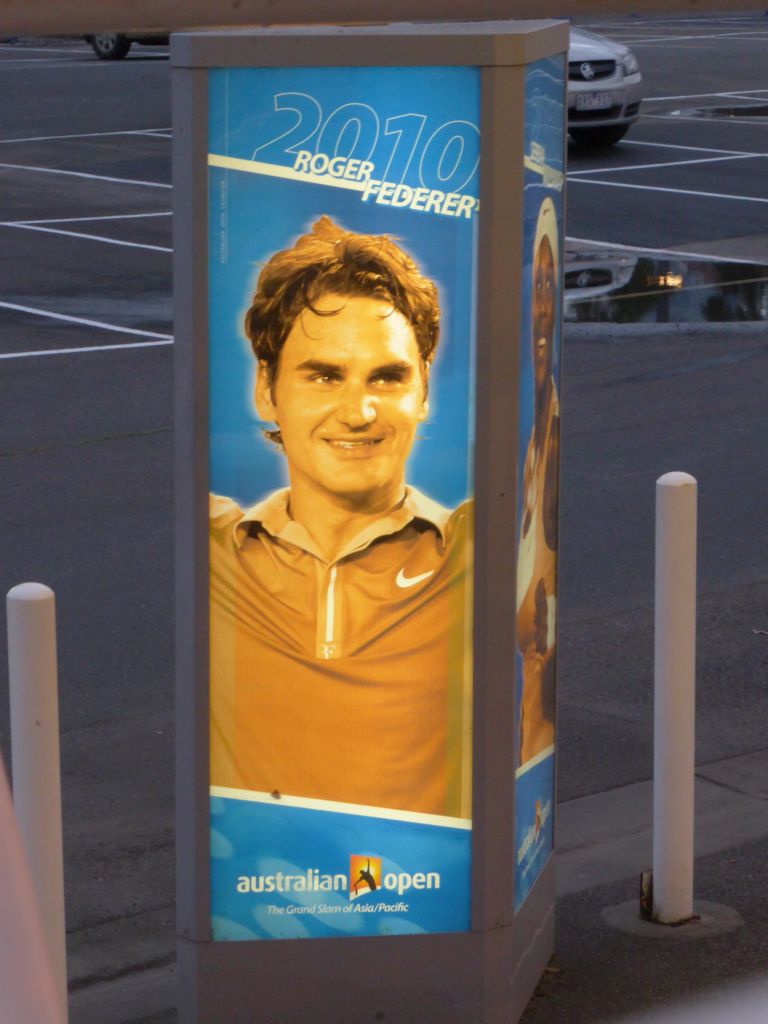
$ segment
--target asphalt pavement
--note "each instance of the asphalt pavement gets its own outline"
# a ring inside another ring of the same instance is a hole
[[[642,1008],[670,1013],[673,1003],[753,976],[766,964],[768,909],[764,873],[768,841],[767,735],[768,615],[765,533],[764,385],[768,347],[758,299],[748,322],[687,320],[655,293],[627,320],[628,298],[598,298],[574,306],[564,338],[557,845],[559,888],[555,959],[524,1016],[526,1024],[623,1020]],[[135,49],[126,61],[107,66],[77,40],[24,40],[0,46],[0,74],[12,99],[3,112],[0,152],[4,199],[0,264],[0,456],[2,460],[0,582],[5,590],[26,578],[53,585],[58,599],[67,902],[72,1024],[157,1024],[175,1020],[173,978],[172,422],[168,64],[160,51]],[[705,255],[702,268],[768,262],[767,126],[757,118],[703,118],[689,110],[768,95],[764,80],[768,19],[755,14],[730,18],[609,20],[591,25],[635,46],[652,97],[626,141],[605,154],[570,153],[567,256],[574,269],[609,263],[632,267],[637,282],[647,255],[677,272],[679,261]],[[650,866],[653,517],[655,479],[673,468],[693,473],[700,483],[696,898],[732,909],[736,926],[718,935],[662,929],[658,937],[629,930],[640,871]],[[0,743],[7,754],[7,708],[0,699]],[[728,298],[743,288],[738,282],[719,289]]]

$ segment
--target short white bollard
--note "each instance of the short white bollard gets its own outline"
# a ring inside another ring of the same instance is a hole
[[[67,1021],[66,941],[63,875],[62,827],[55,604],[54,591],[40,583],[24,583],[13,588],[7,595],[8,650],[11,715],[11,740],[14,807],[40,909],[52,971],[62,1011],[62,1020]]]
[[[693,891],[695,688],[697,487],[695,478],[686,473],[672,472],[659,477],[656,487],[654,769],[653,804],[653,918],[661,924],[679,924],[693,917]]]

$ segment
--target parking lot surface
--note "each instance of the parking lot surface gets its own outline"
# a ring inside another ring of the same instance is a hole
[[[170,72],[166,50],[134,48],[124,62],[99,62],[82,40],[24,40],[0,44],[0,78],[10,99],[0,116],[0,368],[0,457],[2,461],[0,583],[5,591],[24,579],[53,586],[58,601],[67,903],[74,1022],[174,1020],[167,971],[173,957],[173,567]],[[723,301],[709,323],[691,328],[658,281],[664,275],[676,293],[706,284],[733,298],[746,279],[757,288],[768,260],[768,116],[722,112],[768,102],[763,72],[768,48],[768,17],[584,19],[586,26],[632,45],[641,63],[648,93],[641,118],[621,144],[599,153],[570,148],[566,254],[574,268],[650,258],[657,270],[637,276],[644,299],[628,327],[621,300],[592,294],[589,308],[574,294],[564,343],[559,751],[559,795],[564,823],[576,801],[605,799],[648,781],[651,773],[653,485],[670,468],[691,471],[700,482],[699,766],[760,754],[766,744],[767,593],[765,555],[764,386],[768,351],[759,294],[744,325],[728,323],[739,302]],[[647,976],[660,962],[623,943],[621,982],[607,1004],[573,981],[617,949],[589,906],[631,898],[635,884],[634,866],[563,897],[561,927],[564,975],[529,1009],[530,1021],[595,1021],[655,1001]],[[762,943],[768,908],[753,875],[763,848],[752,833],[730,876],[717,859],[705,862],[701,876],[712,889],[741,886],[735,901]],[[742,934],[733,946],[716,947],[724,978],[751,970],[758,956]],[[694,953],[686,970],[662,995],[698,987]],[[694,264],[730,269],[710,278],[677,272]],[[0,745],[8,753],[7,701],[0,698]]]

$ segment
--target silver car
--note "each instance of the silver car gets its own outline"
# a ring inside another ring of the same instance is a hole
[[[575,143],[586,146],[609,146],[619,141],[638,117],[642,95],[642,78],[636,57],[627,47],[591,32],[571,26],[568,60],[568,131]]]

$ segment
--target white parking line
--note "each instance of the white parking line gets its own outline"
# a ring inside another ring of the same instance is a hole
[[[600,173],[598,174],[672,167],[682,167],[701,164],[768,157],[768,154],[741,154],[674,161],[676,160],[635,165],[617,166],[612,166],[601,168],[592,168],[581,171],[572,171],[568,173],[568,178],[589,174]]]
[[[763,204],[768,203],[768,197],[757,197],[673,188],[658,186],[580,178],[574,178],[573,183],[583,183],[604,186],[682,195],[687,195],[702,198],[709,198],[759,203]]]
[[[0,163],[0,168],[72,176],[92,180],[96,180],[117,183],[169,189],[173,186],[169,183],[163,183],[123,178],[52,168],[4,163]]]
[[[143,249],[169,253],[173,252],[172,248],[145,243],[134,242],[86,233],[65,230],[42,226],[36,224],[22,223],[0,222],[0,227],[8,227],[71,237],[91,241],[95,241],[113,245]]]
[[[159,134],[172,132],[170,128],[150,129],[115,131],[63,134],[29,137],[0,139],[0,144],[7,144],[63,140],[117,136],[145,135],[159,138],[171,137],[171,134]]]
[[[117,325],[53,312],[23,305],[0,301],[0,308],[67,322],[90,326],[117,333],[134,335],[163,340],[172,340],[172,336],[165,334]]]
[[[765,154],[741,150],[731,150],[719,148],[702,146],[692,146],[686,145],[625,139],[623,145],[669,149],[698,152],[710,152],[728,155],[743,156],[760,156]]]
[[[729,25],[741,22],[763,24],[762,18],[751,15],[745,15],[711,16],[703,17],[693,16],[663,17],[663,24],[698,24],[713,25],[720,24]],[[596,23],[591,23],[595,32],[608,27],[617,28],[627,28],[647,26],[654,27],[659,25],[659,19],[645,18],[639,16],[632,18],[632,23],[628,24],[626,20],[611,23],[602,20]]]
[[[0,51],[7,50],[17,52],[38,52],[49,53],[54,52],[72,54],[90,54],[94,51],[89,47],[77,48],[73,47],[67,48],[22,46],[21,48],[18,44],[2,43],[0,46]]]
[[[644,39],[633,37],[626,41],[634,49],[640,46],[647,46],[666,45],[681,42],[719,40],[723,39],[752,41],[763,38],[768,35],[767,31],[757,31],[749,32],[745,30],[740,32],[728,32],[709,34],[670,36],[661,36]]]
[[[566,238],[566,243],[570,242],[583,245],[589,245],[617,250],[634,252],[660,256],[668,255],[691,259],[698,259],[737,264],[755,265],[755,261],[741,258],[725,256],[720,254],[706,253],[701,253],[689,251],[638,246],[624,243],[608,242],[601,240],[587,239],[570,236]]]
[[[733,94],[729,92],[705,92],[707,93],[690,94],[659,97],[644,97],[642,103],[654,102],[664,102],[703,98],[719,98],[732,96]],[[768,92],[766,89],[755,89],[753,90],[740,90],[744,95],[751,94],[758,94]]]
[[[143,342],[137,342],[98,346],[90,346],[21,352],[0,354],[0,360],[7,359],[17,359],[46,356],[55,356],[67,354],[76,354],[131,349],[141,349],[151,347],[174,345],[174,340],[171,336],[159,340]]]
[[[687,284],[679,290],[688,293],[696,291],[710,291],[715,288],[719,289],[723,288],[755,284],[764,284],[767,279],[763,276],[716,283],[710,281],[697,284]],[[658,297],[661,293],[645,291],[625,292],[619,295],[591,296],[584,296],[574,295],[570,302],[579,303],[592,301],[619,300],[633,299],[643,296],[654,295]]]
[[[63,56],[51,58],[51,63],[55,60],[62,66],[76,63],[80,65],[81,61],[67,61],[66,57],[79,57],[87,56],[91,58],[96,58],[92,47],[82,48],[32,47],[7,44],[0,44],[0,64],[18,62],[36,63],[40,64],[49,63],[44,56],[39,58],[33,57],[27,58],[26,54],[41,54],[45,55],[58,54]],[[152,54],[145,51],[141,54],[144,59],[155,60],[169,57],[170,49],[166,47],[154,47]],[[93,59],[90,66],[109,66],[113,62]],[[16,56],[6,58],[6,54],[12,53]]]
[[[5,226],[35,225],[37,224],[46,225],[60,223],[73,223],[99,221],[107,221],[172,216],[171,210],[156,212],[103,215],[79,217],[53,218],[34,220],[7,221],[1,223]]]
[[[5,67],[11,65],[45,66],[54,63],[58,66],[65,66],[67,62],[59,58],[54,57],[49,59],[33,56],[26,57],[24,56],[8,58],[0,55],[0,67]]]
[[[641,118],[659,120],[663,120],[668,123],[681,122],[695,122],[701,125],[703,120],[708,124],[729,124],[743,127],[746,125],[753,125],[758,126],[764,122],[757,118],[741,118],[725,115],[720,117],[714,116],[708,116],[704,118],[695,115],[687,116],[676,113],[672,116],[669,114],[640,114]]]
[[[0,71],[14,71],[29,67],[34,67],[36,71],[42,69],[82,69],[103,68],[108,66],[107,62],[97,60],[91,61],[68,61],[61,59],[48,60],[44,59],[0,59]]]

